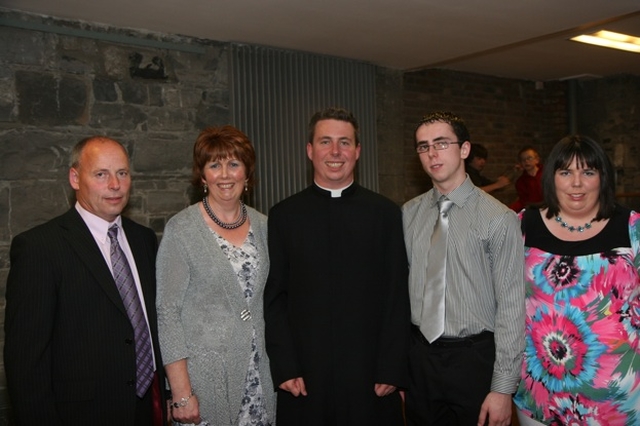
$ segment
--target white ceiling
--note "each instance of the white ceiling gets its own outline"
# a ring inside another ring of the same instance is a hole
[[[604,76],[626,73],[640,75],[640,55],[570,42],[568,38],[581,32],[605,29],[640,36],[640,1],[634,0],[307,0],[0,0],[0,7],[62,18],[221,41],[248,43],[329,55],[365,61],[385,67],[405,70],[440,68],[512,78],[540,81],[558,80],[577,77]]]

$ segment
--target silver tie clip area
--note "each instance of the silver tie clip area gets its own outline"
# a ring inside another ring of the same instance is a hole
[[[247,309],[246,309],[241,312],[240,316],[243,321],[246,321],[251,319],[251,314],[249,310]]]

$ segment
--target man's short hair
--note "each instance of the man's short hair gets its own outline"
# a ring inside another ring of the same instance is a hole
[[[85,138],[79,141],[73,148],[71,152],[70,159],[70,168],[77,168],[80,164],[80,160],[83,151],[87,144],[93,141],[110,141],[115,143],[121,146],[128,160],[129,159],[129,155],[127,150],[122,143],[114,139],[110,138],[106,136],[98,135],[94,135]]]
[[[487,148],[480,144],[476,143],[472,143],[471,146],[469,155],[467,158],[468,161],[472,161],[475,157],[480,158],[486,160],[488,159],[488,152]]]
[[[315,136],[315,129],[316,125],[319,121],[331,119],[351,123],[354,129],[356,146],[360,144],[359,133],[359,126],[356,118],[351,112],[343,108],[337,107],[329,107],[314,114],[311,119],[308,126],[308,142],[312,143]]]
[[[461,144],[466,141],[470,141],[470,134],[463,120],[453,113],[444,111],[436,111],[423,116],[417,125],[414,132],[414,143],[417,147],[417,140],[415,136],[418,129],[422,125],[440,122],[448,124],[452,127],[454,133]]]
[[[528,151],[533,151],[538,159],[539,157],[539,155],[537,151],[534,147],[530,145],[527,145],[520,149],[517,155],[518,161],[519,161],[522,159],[520,158],[522,154]]]

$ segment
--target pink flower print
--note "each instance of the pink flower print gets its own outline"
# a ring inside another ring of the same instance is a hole
[[[576,280],[579,275],[580,271],[575,262],[575,258],[571,256],[562,256],[555,262],[549,264],[548,274],[549,280],[557,286],[563,286],[572,285]]]
[[[631,326],[637,331],[640,331],[640,292],[636,291],[636,292],[632,297],[629,302],[629,317]]]
[[[606,351],[606,347],[585,321],[583,312],[573,307],[567,307],[564,313],[539,311],[537,315],[531,318],[527,326],[531,329],[526,338],[527,342],[525,352],[526,370],[533,380],[539,382],[550,392],[559,392],[576,388],[586,383],[591,385],[593,381],[599,374],[600,358]]]
[[[563,426],[567,425],[576,426],[590,425],[607,426],[625,426],[627,423],[627,415],[619,409],[619,405],[611,401],[595,401],[588,399],[583,396],[576,396],[566,393],[558,393],[550,400],[551,425]]]

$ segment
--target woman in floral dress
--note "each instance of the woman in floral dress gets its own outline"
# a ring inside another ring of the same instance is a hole
[[[525,269],[527,322],[526,327],[526,341],[521,383],[514,399],[521,425],[640,425],[640,346],[638,330],[640,326],[639,268],[640,264],[640,215],[615,203],[613,166],[600,145],[589,138],[572,136],[563,139],[552,149],[543,172],[544,204],[538,208],[530,208],[521,213],[522,225],[525,242]]]
[[[232,126],[206,128],[201,132],[194,146],[192,184],[205,192],[202,201],[188,207],[171,218],[165,228],[157,259],[157,304],[160,345],[172,396],[171,413],[174,424],[198,424],[216,426],[274,426],[276,397],[271,380],[268,358],[265,350],[262,294],[269,270],[266,216],[247,206],[241,200],[242,196],[254,182],[255,151],[246,135]]]

